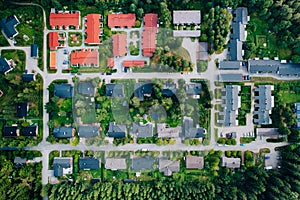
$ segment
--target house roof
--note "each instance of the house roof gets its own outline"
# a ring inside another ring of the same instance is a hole
[[[79,94],[90,96],[94,96],[95,90],[95,88],[91,82],[79,82],[78,86],[78,90]]]
[[[239,82],[243,81],[243,74],[235,74],[229,73],[231,74],[219,74],[219,81],[222,82]]]
[[[164,85],[163,83],[162,90],[162,95],[165,96],[170,97],[176,94],[177,88],[176,89],[176,84],[174,83],[165,83]]]
[[[153,84],[148,82],[138,82],[140,83],[135,83],[134,88],[134,96],[140,99],[140,101],[143,101],[145,96],[151,96],[152,94],[152,92]]]
[[[272,136],[277,136],[279,135],[278,128],[256,128],[256,134],[257,138],[259,136],[267,136],[265,137]]]
[[[22,77],[22,81],[27,82],[34,81],[35,79],[35,74],[23,74]]]
[[[135,14],[108,14],[108,25],[110,28],[119,27],[127,27],[129,28],[135,26],[136,17]]]
[[[186,168],[189,169],[200,169],[204,168],[204,157],[194,156],[189,155],[187,156],[186,157]]]
[[[194,127],[193,120],[192,118],[188,117],[184,117],[184,137],[187,138],[203,138],[203,137],[206,132],[207,131],[203,128],[198,127]]]
[[[119,33],[121,34],[116,34],[112,36],[113,44],[113,55],[116,56],[125,56],[127,52],[127,37],[126,33]]]
[[[230,49],[229,52],[229,56],[231,61],[239,60],[243,60],[242,53],[242,42],[237,39],[232,39],[228,45]]]
[[[189,83],[191,84],[187,84],[186,87],[186,94],[189,95],[200,95],[202,90],[202,86],[201,83]]]
[[[154,161],[155,160],[151,157],[145,156],[147,157],[137,157],[132,159],[132,169],[137,171],[144,170],[149,170],[153,169]]]
[[[170,127],[165,123],[159,123],[158,122],[157,127],[158,138],[175,138],[179,137],[179,133],[181,129],[181,127],[177,126],[179,127]]]
[[[111,68],[115,67],[114,66],[114,58],[107,58],[107,66]]]
[[[117,84],[106,84],[106,96],[111,97],[124,97],[124,88],[123,84],[115,83]]]
[[[25,165],[27,160],[26,158],[16,157],[14,159],[14,164],[21,165]]]
[[[145,15],[143,19],[144,21],[144,29],[142,33],[142,47],[143,55],[145,56],[149,56],[151,57],[155,51],[156,47],[156,38],[158,18],[157,14],[155,14],[149,13]]]
[[[105,168],[108,169],[114,170],[125,169],[127,168],[126,159],[124,158],[106,158],[105,161]]]
[[[52,28],[56,26],[61,27],[65,27],[74,26],[77,28],[79,27],[80,23],[80,12],[78,11],[74,12],[76,13],[65,12],[57,13],[51,12],[49,17],[50,23],[50,25]]]
[[[254,119],[254,122],[260,124],[271,124],[272,122],[270,115],[274,106],[274,98],[272,95],[272,91],[274,90],[274,86],[272,85],[259,85],[259,87],[257,88],[255,88],[255,92],[258,92],[258,96],[255,96],[255,99],[259,101],[257,102],[259,103],[255,104],[255,108],[259,108],[258,109],[254,111],[254,114],[258,116],[258,119]]]
[[[230,158],[223,156],[222,159],[222,166],[228,168],[240,168],[241,160],[240,158]]]
[[[61,83],[63,84],[55,84],[54,87],[54,95],[61,98],[72,98],[74,96],[74,92],[73,87],[69,84]]]
[[[100,167],[100,163],[98,159],[94,158],[79,158],[79,168],[82,169],[99,169]]]
[[[200,10],[174,10],[173,13],[173,23],[176,24],[200,24],[201,22],[201,14]]]
[[[235,22],[241,22],[241,23],[246,25],[247,23],[248,25],[248,11],[246,7],[238,7],[235,11],[234,10],[235,16],[233,20]]]
[[[143,19],[144,23],[144,26],[142,27],[157,27],[158,21],[158,15],[154,13],[149,13],[145,14],[145,15]]]
[[[200,37],[201,33],[201,31],[199,30],[173,30],[173,36],[176,37]]]
[[[82,66],[88,66],[92,65],[97,66],[99,65],[99,57],[98,50],[96,49],[81,49],[83,50],[72,51],[70,57],[71,64],[77,66],[77,65]]]
[[[165,176],[170,176],[174,173],[172,172],[179,172],[180,168],[180,161],[175,161],[164,158],[160,158],[159,161],[159,171],[164,173]]]
[[[87,35],[87,38],[85,39],[85,43],[92,44],[100,44],[100,37],[99,39],[100,31],[100,21],[101,15],[99,14],[89,14],[85,16],[86,20],[85,25],[85,31]]]
[[[242,65],[243,64],[239,61],[220,61],[219,65],[219,69],[230,70],[238,70]]]
[[[208,60],[208,43],[206,42],[199,42],[199,60]]]
[[[296,102],[298,103],[295,103],[296,112],[297,124],[297,128],[300,129],[300,102]]]
[[[2,134],[3,137],[17,137],[18,135],[18,127],[16,126],[4,126]]]
[[[146,138],[153,137],[153,124],[149,123],[144,125],[144,124],[139,123],[135,122],[133,122],[132,131],[131,129],[132,134],[135,134],[137,138]]]
[[[36,44],[31,44],[31,57],[38,57],[38,45]]]
[[[23,127],[21,130],[21,134],[22,136],[31,137],[36,137],[37,135],[37,126],[26,126],[28,127]]]
[[[109,137],[118,138],[124,138],[126,135],[126,125],[118,125],[114,122],[110,122],[109,125],[108,135]]]
[[[54,176],[63,176],[64,174],[64,169],[72,168],[73,164],[73,158],[71,157],[55,157],[53,163],[54,172]]]
[[[72,136],[73,129],[72,127],[68,127],[62,126],[64,127],[54,127],[53,132],[54,136],[58,138],[71,138]]]
[[[16,106],[16,116],[20,117],[24,117],[27,116],[28,108],[28,104],[27,102],[23,102],[21,103],[17,103]]]
[[[50,69],[54,70],[55,68],[56,70],[56,51],[51,51],[50,54]]]
[[[145,61],[143,60],[124,60],[123,62],[123,66],[126,67],[143,67],[145,65]]]
[[[98,136],[99,132],[99,127],[95,126],[79,126],[78,133],[79,137],[86,138],[88,138]]]
[[[7,17],[0,20],[0,27],[5,35],[6,35],[7,38],[11,38],[18,34],[18,33],[15,27],[19,24],[19,22],[16,16],[15,15],[11,15]]]
[[[246,41],[246,34],[245,25],[241,24],[243,23],[238,22],[234,23],[236,22],[232,23],[233,33],[231,34],[231,38],[234,39],[238,39],[238,40],[243,42]]]
[[[58,38],[59,40],[59,36],[58,32],[50,32],[49,35],[49,46],[50,50],[56,50],[59,45]]]
[[[239,85],[226,85],[226,86],[222,91],[224,95],[222,96],[223,102],[223,106],[222,104],[223,110],[223,112],[220,112],[220,115],[224,115],[224,119],[222,122],[224,126],[237,126],[238,124],[237,117],[239,108],[241,107],[241,98],[239,95],[241,88]]]
[[[5,58],[0,58],[0,72],[3,72],[4,74],[11,70],[11,67],[8,62]]]

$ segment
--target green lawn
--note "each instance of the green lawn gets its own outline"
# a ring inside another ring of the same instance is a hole
[[[20,50],[2,50],[1,53],[1,57],[5,57],[7,60],[12,59],[16,63],[16,67],[13,70],[13,71],[18,72],[24,72],[25,68],[26,59],[26,55],[24,51]]]
[[[174,50],[172,50],[174,53],[180,56],[186,60],[190,62],[191,62],[190,54],[189,53],[185,48],[181,47],[178,48]]]
[[[207,70],[208,66],[208,61],[197,61],[197,71],[198,73],[203,72],[205,72]]]
[[[278,93],[278,95],[280,99],[283,103],[295,103],[300,101],[300,81],[296,81],[292,82],[283,82],[279,83],[280,87],[280,89]]]
[[[69,32],[68,35],[68,45],[71,47],[77,46],[81,46],[82,42],[82,34],[79,32]],[[74,39],[72,38],[73,36],[74,38]]]
[[[3,34],[1,32],[0,35],[0,46],[8,46],[9,44],[7,40]]]

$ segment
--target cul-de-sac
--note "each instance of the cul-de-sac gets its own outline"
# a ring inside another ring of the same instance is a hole
[[[51,200],[72,199],[81,200],[104,199],[158,199],[173,200],[178,199],[223,200],[300,200],[300,13],[300,2],[296,0],[182,0],[31,0],[1,0],[0,8],[0,199],[29,200],[47,199]]]

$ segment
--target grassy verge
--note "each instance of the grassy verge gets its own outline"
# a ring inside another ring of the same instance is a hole
[[[208,66],[208,61],[197,61],[197,71],[198,73],[203,72],[205,72],[207,70]]]

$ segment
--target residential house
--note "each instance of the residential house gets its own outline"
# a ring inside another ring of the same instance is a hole
[[[79,126],[78,132],[78,136],[82,138],[89,138],[94,137],[99,135],[99,127],[97,126],[88,125],[84,126]]]
[[[196,156],[195,156],[190,155],[186,156],[186,168],[189,169],[203,169],[204,167],[204,157]]]
[[[138,138],[148,138],[153,137],[153,124],[151,123],[143,124],[139,122],[133,122],[133,124],[132,128],[131,133],[137,137]]]
[[[154,165],[154,159],[151,157],[145,156],[147,157],[136,157],[132,159],[132,169],[136,171],[147,170],[152,170]]]
[[[97,49],[82,49],[80,50],[76,50],[71,52],[70,57],[70,61],[73,66],[80,67],[98,67],[99,65],[99,54]]]
[[[116,56],[121,57],[126,55],[127,51],[127,34],[125,33],[121,33],[119,34],[115,34],[112,36],[113,48],[113,56]]]
[[[54,171],[54,175],[55,177],[59,177],[64,176],[68,174],[72,174],[73,172],[73,158],[71,157],[54,157],[53,165]]]
[[[143,19],[144,23],[142,35],[142,50],[143,56],[151,57],[155,51],[156,47],[156,36],[158,28],[158,15],[153,13],[149,13],[145,15]]]
[[[17,126],[4,126],[2,134],[2,137],[15,137],[19,136],[19,130]]]
[[[298,103],[295,103],[296,116],[297,120],[297,127],[299,131],[300,129],[300,102],[296,102]]]
[[[86,44],[87,43],[91,45],[98,44],[102,43],[100,41],[101,30],[100,27],[104,25],[99,21],[103,18],[102,17],[100,14],[89,14],[84,17],[85,21],[85,27],[86,39],[84,40]]]
[[[118,125],[114,122],[110,122],[109,125],[108,135],[109,137],[118,138],[125,138],[126,136],[126,125]]]
[[[199,61],[200,60],[207,61],[208,59],[208,43],[206,42],[199,42],[199,49],[197,49],[197,53]]]
[[[165,176],[170,176],[175,172],[179,172],[180,170],[180,161],[175,161],[164,158],[159,158],[159,171],[163,173],[164,173]]]
[[[243,74],[237,73],[226,73],[222,74],[223,73],[219,74],[218,78],[219,80],[219,82],[242,82],[243,80]]]
[[[194,126],[193,119],[185,116],[183,120],[184,121],[183,123],[184,127],[183,130],[184,134],[184,138],[203,138],[206,133],[206,129],[202,128],[198,125],[197,124],[195,128]]]
[[[278,139],[279,137],[279,133],[278,128],[256,128],[256,136],[257,138],[261,137],[274,138]]]
[[[228,45],[229,49],[228,48],[229,52],[229,60],[234,61],[239,60],[243,60],[243,51],[242,47],[243,43],[237,39],[231,39]]]
[[[98,159],[89,157],[84,157],[86,158],[79,158],[79,169],[88,170],[95,169],[99,169],[100,167],[100,161]]]
[[[31,57],[36,58],[38,58],[38,45],[36,44],[31,44]]]
[[[78,11],[72,12],[74,11],[66,11],[64,12],[60,11],[59,10],[57,14],[54,8],[52,8],[49,17],[50,25],[52,29],[55,29],[56,27],[59,29],[69,29],[70,26],[74,26],[76,28],[74,29],[79,29],[80,25],[80,12]]]
[[[219,113],[222,117],[223,115],[223,120],[220,120],[221,123],[225,126],[238,126],[238,122],[237,118],[238,114],[238,111],[241,106],[241,98],[239,95],[241,88],[239,85],[226,85],[226,87],[222,89],[222,98],[223,102],[222,107],[223,107],[223,111]]]
[[[242,65],[242,62],[238,61],[220,61],[219,65],[219,69],[222,70],[239,70]]]
[[[127,68],[132,67],[143,67],[145,65],[145,61],[143,60],[124,60],[123,63],[123,67]]]
[[[176,127],[170,127],[165,123],[159,123],[158,122],[157,127],[158,138],[178,138],[179,136],[180,130],[181,132],[181,128],[180,126]]]
[[[126,159],[124,158],[106,158],[105,161],[105,167],[106,169],[115,170],[120,170],[125,169],[127,168]]]
[[[70,137],[74,136],[74,130],[71,126],[67,127],[65,126],[61,126],[63,127],[54,127],[53,131],[53,135],[57,138],[72,138]]]
[[[176,95],[177,87],[176,89],[176,84],[174,83],[165,83],[164,85],[163,83],[162,90],[162,95],[168,97],[173,97],[171,96]]]
[[[139,82],[141,83],[135,83],[134,88],[134,97],[136,97],[140,99],[140,101],[144,101],[145,97],[151,97],[152,93],[153,93],[152,88],[153,88],[153,84],[148,82],[142,83],[144,82]]]
[[[201,17],[201,13],[200,10],[174,10],[173,13],[173,24],[177,25],[177,26],[181,25],[185,27],[187,25],[194,25],[196,26],[196,30],[190,29],[192,30],[174,30],[173,32],[173,36],[176,37],[199,37],[201,33],[200,30]]]
[[[274,86],[272,85],[259,85],[259,87],[254,89],[255,93],[255,101],[259,103],[257,103],[255,104],[255,108],[254,115],[256,115],[258,117],[254,119],[254,122],[260,125],[263,125],[272,124],[272,121],[270,116],[272,112],[272,108],[274,107],[274,96],[272,96],[272,91],[274,90]]]
[[[9,39],[11,39],[17,35],[18,34],[18,30],[17,32],[16,27],[19,23],[19,21],[15,15],[11,15],[7,17],[0,20],[0,28],[3,32],[5,36]]]
[[[27,137],[36,137],[38,133],[38,126],[29,126],[25,127],[22,127],[21,131],[21,135]]]
[[[29,110],[28,104],[27,102],[23,102],[21,103],[17,103],[16,106],[16,116],[19,117],[26,117],[28,113],[28,108]]]
[[[123,84],[115,83],[117,84],[106,84],[106,96],[109,97],[118,97],[120,98],[124,97],[124,88]]]
[[[239,158],[230,158],[223,156],[222,159],[222,167],[230,168],[232,169],[236,168],[240,168],[241,163],[241,159]]]
[[[74,96],[74,92],[73,87],[69,84],[61,83],[63,84],[55,84],[54,87],[54,95],[61,98],[72,98]]]
[[[49,47],[51,51],[56,50],[58,49],[56,48],[58,48],[60,44],[59,43],[59,33],[57,32],[50,32],[49,35]]]
[[[9,62],[6,58],[0,58],[0,72],[4,73],[5,75],[10,72],[13,68],[13,62],[10,58]]]
[[[78,85],[78,93],[82,95],[88,96],[92,96],[93,97],[96,91],[96,89],[91,82],[79,82]]]
[[[50,51],[50,70],[56,70],[57,69],[56,60],[56,51]]]
[[[26,158],[16,157],[14,159],[14,166],[18,168],[22,167],[22,166],[26,165],[27,161],[27,159]]]
[[[202,87],[201,83],[189,83],[191,84],[187,84],[186,87],[186,92],[187,96],[190,96],[195,99],[199,99],[200,97],[200,95],[202,91]]]
[[[22,77],[22,81],[25,82],[30,82],[35,80],[35,74],[23,74]]]
[[[136,17],[135,14],[129,13],[131,14],[123,14],[117,13],[119,14],[112,13],[114,14],[108,14],[108,26],[111,28],[116,28],[120,27],[121,28],[126,28],[124,27],[130,28],[134,26],[135,26]]]

